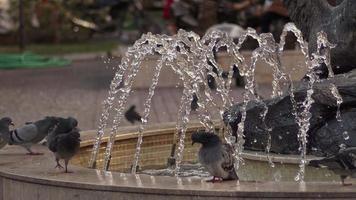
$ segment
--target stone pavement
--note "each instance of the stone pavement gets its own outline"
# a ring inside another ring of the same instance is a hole
[[[79,127],[83,130],[88,130],[97,128],[102,108],[102,103],[107,94],[110,82],[114,74],[114,68],[119,61],[113,61],[106,64],[100,59],[94,60],[88,60],[74,61],[71,66],[59,68],[35,69],[0,70],[0,117],[9,116],[14,120],[15,124],[19,126],[28,121],[34,121],[49,115],[61,116],[65,117],[70,116],[76,117],[79,121]],[[177,112],[182,91],[182,88],[158,88],[152,102],[152,110],[149,124],[176,121]],[[136,103],[138,112],[142,113],[144,109],[143,105],[148,92],[147,89],[139,89],[132,92],[128,102],[128,106]],[[231,94],[240,100],[242,89],[234,87]],[[268,91],[269,86],[262,86],[262,90],[265,95]],[[125,120],[123,120],[122,126],[131,125]]]

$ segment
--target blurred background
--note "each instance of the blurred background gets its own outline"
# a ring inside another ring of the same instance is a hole
[[[80,51],[80,43],[95,43],[96,50],[110,50],[113,46],[121,43],[128,44],[133,42],[146,32],[169,34],[175,34],[178,29],[192,30],[201,35],[214,26],[223,28],[233,36],[237,36],[237,32],[248,27],[254,28],[259,32],[272,32],[277,38],[285,23],[289,21],[287,10],[283,5],[281,0],[173,0],[0,0],[0,33],[1,51],[16,51],[16,44],[24,43],[28,50],[41,53],[41,46],[45,53],[70,53],[75,50]],[[52,52],[45,51],[45,45],[52,45],[64,44],[70,45],[71,50],[68,46],[68,51]],[[88,49],[83,47],[83,51]]]
[[[255,28],[259,33],[271,32],[277,41],[285,23],[289,22],[288,12],[280,0],[95,0],[0,0],[0,115],[12,117],[17,124],[37,120],[47,115],[73,116],[79,119],[80,127],[85,130],[97,128],[103,101],[107,94],[110,82],[126,49],[145,32],[173,35],[180,29],[197,32],[201,36],[210,29],[218,29],[226,32],[236,40],[247,27]],[[182,91],[178,79],[170,69],[164,69],[161,76],[159,87],[153,100],[153,107],[149,123],[159,123],[175,121]],[[136,112],[141,113],[148,88],[152,79],[152,68],[157,58],[148,58],[134,84],[135,89],[130,97],[127,107],[135,105]],[[284,63],[293,74],[293,80],[300,80],[304,73],[302,65],[304,61],[294,43],[295,39],[290,35],[287,39],[287,47],[286,57],[282,59]],[[264,94],[268,96],[272,77],[270,68],[263,67],[263,63],[259,63],[262,67],[257,67],[256,75]],[[251,39],[243,45],[243,54],[247,57],[251,57],[251,51],[257,47],[257,42]],[[241,77],[236,76],[236,82],[232,92],[239,100],[244,82]],[[220,53],[218,57],[219,63],[227,69],[229,65],[228,58],[224,58],[224,53]],[[129,120],[125,120],[122,125],[133,125]]]

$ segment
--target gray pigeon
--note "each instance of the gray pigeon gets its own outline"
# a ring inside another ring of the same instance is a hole
[[[352,184],[347,184],[345,183],[345,179],[350,176],[351,177],[356,178],[356,147],[351,147],[340,151],[338,154],[319,160],[312,160],[309,162],[309,166],[311,166],[319,168],[326,168],[333,171],[336,174],[340,175],[341,180],[343,186],[351,185]]]
[[[23,126],[11,131],[1,131],[2,138],[10,145],[19,145],[23,147],[28,151],[30,155],[40,155],[43,153],[37,153],[32,151],[31,148],[32,145],[38,143],[47,137],[48,133],[52,131],[58,132],[62,133],[69,132],[78,125],[77,120],[71,117],[66,118],[56,117],[51,117],[45,117],[44,119],[34,122],[28,122]]]
[[[60,164],[59,162],[62,158],[65,162],[65,173],[68,173],[67,167],[70,159],[77,153],[80,147],[80,136],[79,129],[75,128],[68,132],[60,133],[56,131],[52,131],[48,136],[48,146],[50,150],[54,153],[56,162],[57,162],[56,168],[63,168]]]
[[[3,117],[5,118],[0,119],[0,135],[1,143],[1,147],[0,149],[7,144],[9,139],[10,133],[10,126],[14,126],[14,123],[13,123],[11,118],[7,117]]]
[[[32,145],[38,143],[46,137],[51,129],[53,129],[56,124],[58,123],[58,119],[55,117],[47,117],[43,119],[32,123],[28,123],[21,127],[10,131],[3,131],[2,134],[4,140],[10,145],[19,145],[25,148],[28,152],[28,154],[33,155],[40,155],[43,153],[37,153],[32,151],[31,148]]]
[[[192,141],[192,145],[195,143],[201,143],[202,145],[199,151],[198,156],[199,161],[213,177],[213,179],[208,181],[214,182],[218,180],[220,181],[227,180],[237,180],[239,179],[236,173],[234,166],[234,159],[233,155],[234,151],[232,147],[226,143],[222,143],[217,134],[200,131],[199,132],[193,133],[191,137]]]

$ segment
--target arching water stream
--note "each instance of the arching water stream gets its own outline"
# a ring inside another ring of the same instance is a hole
[[[281,35],[280,43],[276,43],[271,33],[257,34],[255,30],[250,28],[240,37],[238,43],[234,43],[225,33],[217,31],[209,32],[201,38],[195,33],[182,30],[173,36],[145,34],[130,47],[123,58],[111,83],[107,99],[105,100],[97,135],[89,165],[91,168],[95,166],[101,140],[105,134],[109,135],[109,141],[106,148],[104,162],[104,170],[108,170],[116,134],[123,116],[123,112],[132,88],[136,75],[140,70],[142,61],[148,56],[159,55],[152,79],[152,83],[145,101],[144,110],[142,121],[138,129],[138,138],[136,150],[132,160],[132,173],[136,173],[137,167],[140,157],[141,146],[143,141],[143,133],[150,116],[151,101],[158,83],[161,70],[165,67],[171,68],[179,77],[183,85],[183,91],[177,116],[176,132],[178,140],[175,157],[176,159],[175,174],[179,175],[184,149],[184,140],[190,117],[193,94],[197,97],[199,106],[197,111],[200,122],[206,130],[213,130],[215,125],[212,116],[212,111],[219,112],[219,121],[223,122],[223,114],[228,108],[237,102],[230,95],[232,79],[235,65],[239,70],[240,74],[246,81],[242,105],[242,117],[238,125],[237,138],[233,137],[229,129],[224,129],[225,140],[235,148],[236,167],[237,171],[243,161],[241,157],[244,144],[244,129],[246,117],[246,107],[249,101],[257,101],[265,105],[265,110],[259,114],[264,119],[268,112],[268,108],[257,93],[258,86],[255,79],[256,63],[259,59],[267,63],[266,67],[271,67],[273,72],[272,91],[271,99],[280,96],[285,92],[290,92],[293,105],[293,113],[299,128],[298,140],[300,144],[300,169],[295,179],[297,181],[304,181],[306,158],[307,133],[310,125],[309,121],[311,117],[310,109],[313,102],[313,84],[319,81],[314,69],[324,63],[330,70],[330,49],[334,47],[328,41],[324,32],[318,34],[318,51],[311,55],[308,52],[308,45],[304,40],[302,34],[293,23],[287,23]],[[288,32],[293,33],[296,37],[300,48],[305,58],[305,64],[308,70],[307,75],[307,96],[302,104],[297,104],[293,95],[294,88],[290,78],[281,62],[280,58],[284,51],[285,39]],[[214,55],[222,49],[234,60],[229,69],[227,79],[222,78],[223,70],[218,64]],[[251,61],[248,65],[240,51],[242,45],[249,36],[258,41],[258,47],[252,53]],[[342,99],[335,86],[331,84],[330,89],[338,104],[337,120],[341,120],[339,109]],[[208,74],[215,78],[217,88],[215,92],[220,95],[217,100],[214,96],[213,91],[208,87],[207,78]],[[271,137],[269,133],[266,150],[268,156],[271,146]],[[104,131],[109,120],[112,120],[112,127],[108,133]],[[289,91],[283,91],[284,85],[289,85]],[[331,69],[329,76],[334,76]],[[270,159],[270,166],[275,166]],[[110,111],[115,111],[112,117]]]

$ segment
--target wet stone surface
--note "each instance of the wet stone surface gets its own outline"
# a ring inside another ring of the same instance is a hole
[[[356,104],[356,69],[347,74],[338,75],[333,78],[321,80],[320,82],[315,83],[313,98],[315,102],[311,108],[312,117],[310,122],[311,124],[308,134],[308,152],[318,156],[325,156],[332,155],[338,152],[342,143],[347,147],[356,146],[356,126],[354,122],[356,118],[355,108]],[[299,143],[297,139],[299,128],[295,122],[295,118],[292,112],[293,108],[289,94],[265,101],[269,111],[266,116],[265,123],[265,127],[260,114],[263,109],[263,104],[252,101],[247,105],[247,117],[245,123],[245,148],[253,150],[262,150],[266,149],[268,128],[271,127],[270,132],[272,140],[271,152],[289,154],[297,154],[299,151]],[[231,107],[225,114],[225,123],[229,123],[233,130],[236,134],[237,129],[237,125],[241,118],[241,103]],[[337,106],[336,100],[330,89],[331,82],[336,86],[343,100],[341,107],[341,122],[337,121],[336,114]],[[304,101],[307,89],[302,83],[294,93],[297,103],[300,104]],[[342,136],[344,131],[348,131],[348,137]]]

